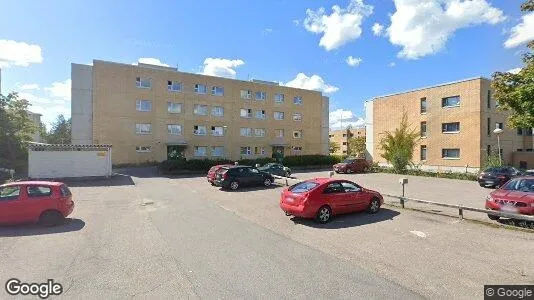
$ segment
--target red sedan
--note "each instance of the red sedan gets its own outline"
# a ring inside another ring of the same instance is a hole
[[[512,179],[496,190],[490,193],[485,204],[486,209],[508,212],[527,215],[534,215],[534,176],[524,176],[522,177],[517,177]],[[498,220],[500,216],[490,215],[488,213],[488,217],[493,220]]]
[[[328,178],[317,178],[305,181],[294,185],[284,190],[281,195],[280,204],[281,209],[288,215],[306,218],[314,218],[317,222],[325,223],[331,220],[332,216],[342,214],[366,210],[370,213],[375,213],[379,211],[380,207],[383,203],[383,198],[380,193],[362,187],[351,181]]]
[[[221,165],[217,165],[210,168],[207,175],[207,181],[212,184],[210,185],[215,185],[214,181],[215,181],[216,174],[217,170],[218,172],[222,167],[233,166],[229,164],[223,164]]]
[[[74,208],[74,204],[70,190],[65,184],[60,182],[38,181],[26,181],[24,182],[16,182],[3,185],[0,186],[0,224],[9,224],[32,223],[39,222],[46,226],[59,225],[64,219],[64,218],[71,214]]]

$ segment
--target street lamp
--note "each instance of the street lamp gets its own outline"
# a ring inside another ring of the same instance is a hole
[[[493,133],[497,135],[498,146],[499,164],[502,165],[501,151],[500,140],[500,134],[504,131],[500,128],[495,128],[497,129],[494,129]]]

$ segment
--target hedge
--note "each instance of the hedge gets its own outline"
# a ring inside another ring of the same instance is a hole
[[[388,173],[408,175],[428,177],[432,177],[454,179],[465,180],[476,181],[478,176],[472,173],[458,173],[449,171],[447,172],[437,172],[425,171],[418,169],[409,169],[401,173],[396,173],[393,168],[383,167],[379,167],[375,164],[372,168],[373,172],[382,173]]]

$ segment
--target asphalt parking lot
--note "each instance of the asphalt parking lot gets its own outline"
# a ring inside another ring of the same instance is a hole
[[[234,192],[220,190],[207,184],[204,177],[164,178],[144,169],[134,169],[106,181],[70,183],[77,208],[68,223],[56,228],[42,228],[31,226],[0,227],[0,282],[15,277],[27,282],[42,282],[50,278],[64,285],[64,297],[95,298],[169,298],[355,298],[405,298],[409,297],[464,298],[483,297],[483,284],[534,284],[534,233],[493,227],[445,216],[401,209],[387,205],[376,215],[360,213],[337,217],[331,223],[324,225],[285,216],[278,206],[281,185],[268,188],[250,188]],[[437,197],[446,201],[480,201],[480,206],[489,190],[467,181],[453,184],[448,180],[428,178],[411,178],[406,194],[418,198]],[[366,187],[393,194],[400,191],[396,176],[388,174],[346,175]],[[324,176],[325,172],[295,174],[301,178]],[[2,289],[0,298],[7,296]]]

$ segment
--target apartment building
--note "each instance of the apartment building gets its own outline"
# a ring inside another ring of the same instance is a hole
[[[385,131],[392,131],[399,126],[404,110],[408,117],[408,121],[412,128],[420,132],[420,138],[414,150],[413,162],[421,165],[422,169],[437,171],[476,171],[483,165],[489,153],[498,153],[498,141],[493,129],[500,128],[504,131],[499,135],[502,159],[505,164],[518,164],[514,158],[517,152],[532,151],[532,129],[524,130],[511,129],[506,126],[506,121],[509,113],[497,110],[498,104],[493,97],[489,79],[478,77],[416,89],[415,90],[377,97],[365,103],[366,117],[366,146],[368,158],[380,164],[386,164],[385,159],[381,157],[382,151],[380,141]]]
[[[346,128],[348,129],[337,130],[333,130],[329,132],[329,140],[339,145],[339,149],[331,154],[340,155],[347,155],[349,150],[348,145],[349,139],[353,137],[366,137],[365,128]]]
[[[257,80],[245,81],[181,72],[174,68],[143,64],[133,65],[94,60],[92,65],[72,64],[72,144],[113,144],[113,163],[137,163],[149,161],[161,161],[179,156],[189,159],[215,158],[228,158],[234,160],[243,158],[271,157],[275,151],[285,155],[328,154],[328,99],[319,92],[281,86],[276,83]]]

